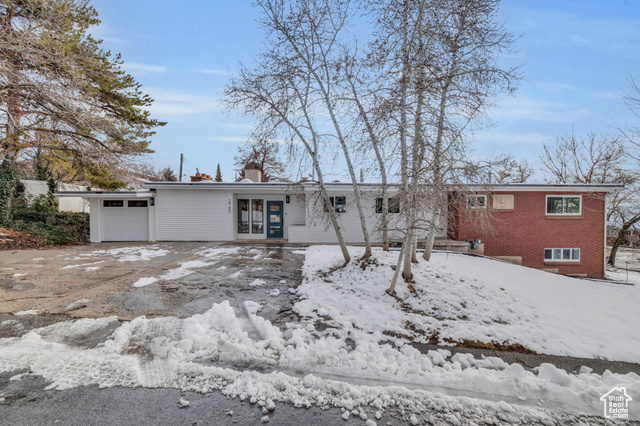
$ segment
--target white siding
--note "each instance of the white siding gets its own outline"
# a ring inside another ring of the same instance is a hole
[[[331,224],[326,216],[317,212],[313,205],[307,204],[306,209],[307,218],[305,226],[294,226],[289,229],[289,241],[303,243],[337,243],[337,238]],[[346,243],[365,243],[362,231],[354,193],[345,191],[346,192],[330,192],[328,196],[347,196],[347,211],[343,213],[338,213],[338,217]],[[367,226],[372,243],[382,243],[382,236],[379,230],[382,215],[375,212],[375,195],[365,193],[362,200]],[[402,228],[404,222],[402,214],[389,214],[389,228]],[[403,236],[399,231],[390,231],[389,238],[398,240]],[[426,238],[426,232],[421,232],[418,238]],[[306,197],[311,200],[317,196]]]
[[[156,241],[230,241],[234,239],[233,216],[233,197],[231,192],[218,192],[203,190],[157,189],[155,202],[156,220]]]
[[[90,207],[91,211],[90,218],[90,241],[94,243],[101,242],[102,223],[101,216],[101,209],[102,199],[91,198],[90,201]]]

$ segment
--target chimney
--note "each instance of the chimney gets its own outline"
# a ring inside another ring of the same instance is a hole
[[[245,165],[244,172],[244,178],[249,180],[253,182],[262,182],[262,173],[259,169],[259,165],[254,162],[250,162]]]
[[[213,179],[210,175],[198,172],[195,175],[190,177],[191,178],[191,182],[198,182],[209,181],[213,181]]]

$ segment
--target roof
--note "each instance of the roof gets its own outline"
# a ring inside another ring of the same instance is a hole
[[[110,199],[124,199],[147,198],[155,197],[155,192],[146,190],[142,190],[138,191],[57,191],[53,194],[58,197],[78,197],[87,198]]]
[[[302,186],[306,192],[316,191],[318,184],[314,182],[293,183],[287,182],[221,182],[203,181],[201,182],[145,182],[143,186],[148,189],[136,191],[59,191],[54,194],[59,197],[75,197],[109,199],[122,198],[149,198],[155,196],[155,191],[159,189],[204,190],[225,190],[239,193],[246,192],[265,192],[286,193]],[[499,184],[495,185],[487,184],[476,184],[457,187],[464,191],[493,192],[611,192],[623,189],[624,185],[612,184]],[[352,184],[347,182],[334,182],[324,184],[328,191],[352,192]],[[361,188],[377,189],[381,187],[381,183],[360,183]],[[400,184],[389,184],[390,189],[399,189]],[[452,191],[456,191],[456,186],[451,186]]]

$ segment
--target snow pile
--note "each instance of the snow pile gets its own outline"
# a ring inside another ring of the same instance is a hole
[[[293,309],[310,321],[323,321],[337,327],[342,338],[350,337],[355,340],[407,340],[425,342],[435,335],[443,339],[520,344],[536,352],[557,355],[607,359],[640,363],[640,343],[635,328],[640,319],[637,302],[640,298],[640,287],[615,284],[604,281],[576,279],[484,258],[448,253],[433,253],[431,264],[421,260],[414,268],[414,286],[410,288],[400,280],[396,289],[400,302],[385,294],[392,277],[398,253],[374,249],[374,261],[363,270],[355,260],[348,267],[331,270],[341,264],[340,250],[333,246],[315,246],[307,249],[307,256],[303,269],[304,279],[296,294],[303,299]],[[354,260],[361,254],[363,248],[350,248]]]
[[[393,408],[424,421],[423,414],[428,411],[481,423],[487,420],[515,423],[524,419],[541,422],[554,420],[562,424],[569,414],[552,414],[536,406],[543,400],[546,407],[597,415],[600,411],[599,397],[615,386],[626,386],[631,395],[640,395],[640,377],[635,374],[593,374],[586,370],[578,375],[568,374],[550,365],[541,366],[537,375],[516,364],[509,365],[496,358],[476,359],[467,354],[450,355],[448,351],[433,351],[425,355],[407,345],[396,347],[363,341],[351,349],[344,340],[332,336],[318,337],[316,332],[297,325],[282,332],[268,321],[256,315],[260,305],[250,301],[244,303],[244,312],[236,312],[226,301],[215,305],[207,312],[182,320],[170,317],[150,319],[141,317],[121,325],[105,343],[93,349],[82,349],[71,344],[75,338],[107,327],[115,318],[90,319],[61,323],[29,332],[21,338],[0,339],[0,372],[28,369],[52,382],[50,389],[61,389],[96,384],[102,387],[122,386],[174,387],[187,391],[207,392],[218,389],[227,395],[256,402],[287,401],[299,406],[340,407],[361,418],[374,417],[374,412]],[[442,395],[453,390],[492,401]],[[278,369],[274,372],[238,371],[220,366],[262,369]]]

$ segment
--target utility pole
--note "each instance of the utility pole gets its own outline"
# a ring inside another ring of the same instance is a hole
[[[183,154],[182,152],[180,155],[180,159],[179,176],[179,182],[182,182],[183,170],[183,163],[184,159]]]

